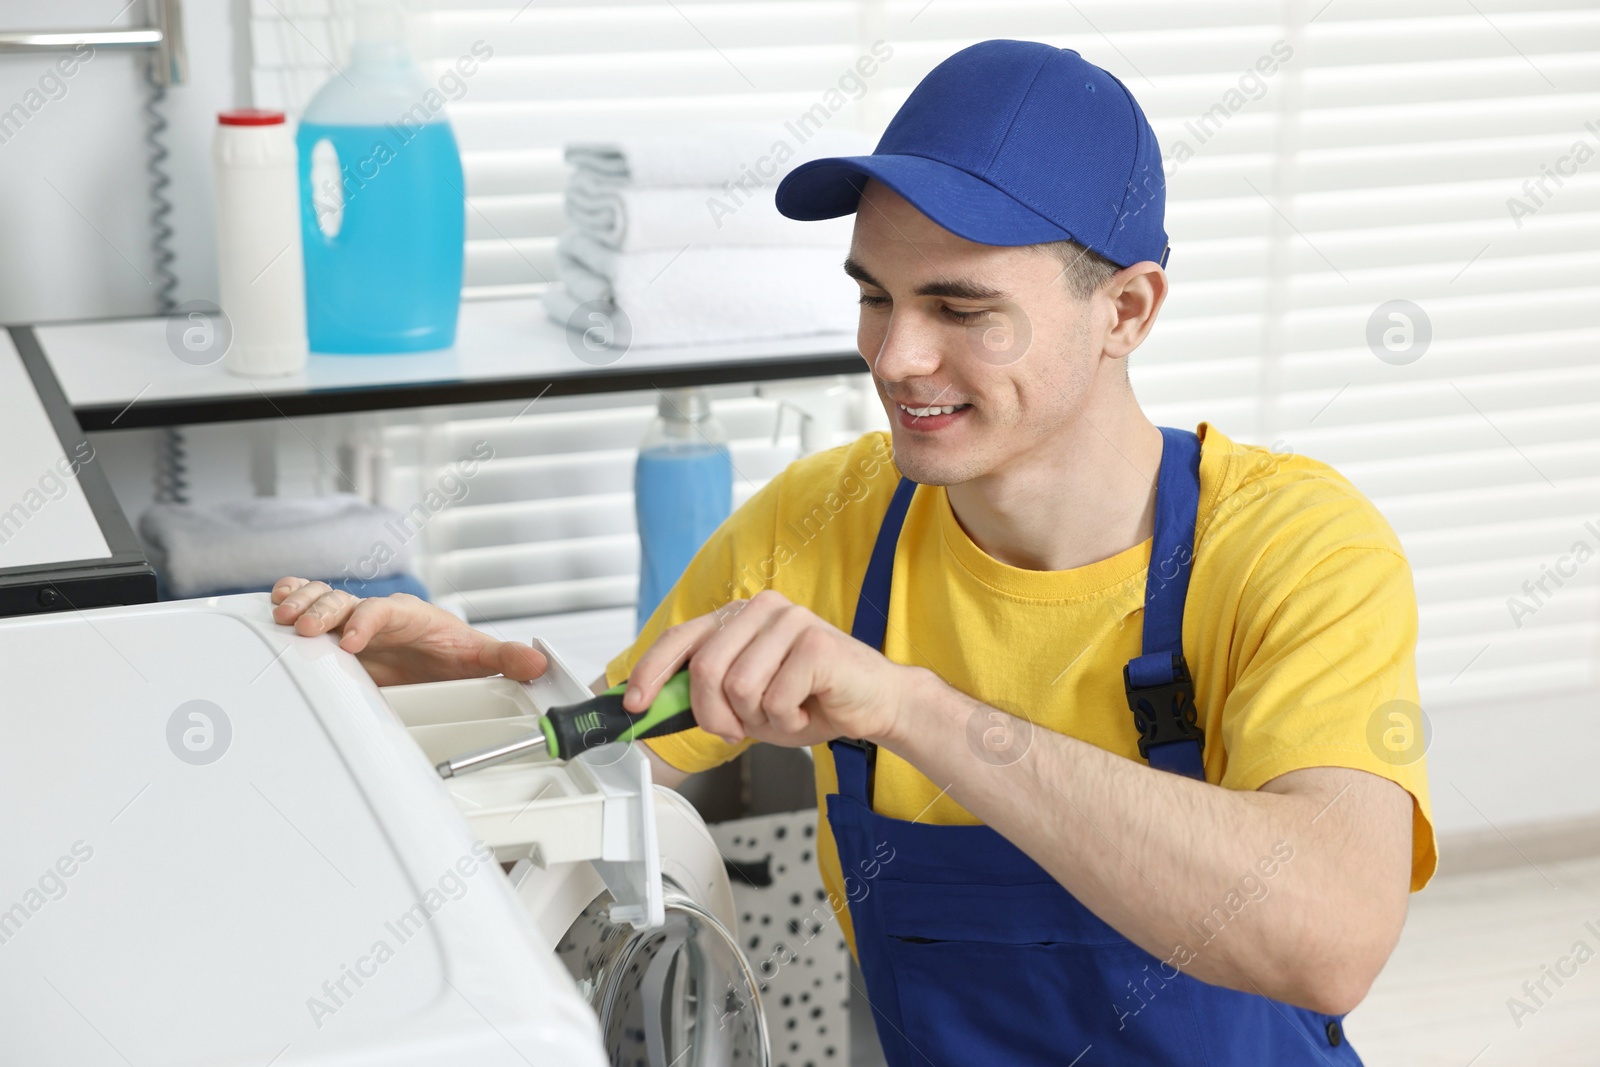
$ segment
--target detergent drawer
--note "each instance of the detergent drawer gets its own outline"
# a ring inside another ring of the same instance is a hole
[[[539,867],[589,861],[614,895],[610,918],[641,929],[658,926],[666,919],[649,762],[638,746],[617,744],[599,747],[569,761],[551,760],[542,753],[441,781],[476,837],[489,845],[503,864],[526,859]],[[430,764],[537,732],[537,718],[551,708],[582,701],[593,695],[544,641],[532,640],[550,664],[544,676],[527,683],[499,677],[385,687],[383,696]]]

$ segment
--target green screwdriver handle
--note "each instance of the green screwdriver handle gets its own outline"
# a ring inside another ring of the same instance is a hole
[[[567,760],[600,745],[616,742],[628,742],[680,732],[696,725],[689,698],[689,679],[687,670],[682,670],[669,679],[648,709],[636,716],[623,708],[622,695],[626,687],[624,682],[589,700],[552,709],[538,722],[547,742],[549,755],[556,759]]]

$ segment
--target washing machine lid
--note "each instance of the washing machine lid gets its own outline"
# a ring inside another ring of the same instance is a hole
[[[0,719],[0,798],[8,831],[0,859],[0,995],[9,1021],[0,1030],[0,1062],[97,1064],[447,1064],[604,1063],[596,1020],[516,902],[508,884],[362,668],[330,638],[300,638],[272,623],[265,594],[0,620],[0,674],[8,683]]]

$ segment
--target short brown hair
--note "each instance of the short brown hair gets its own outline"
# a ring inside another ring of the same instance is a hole
[[[1122,268],[1095,252],[1072,240],[1063,240],[1026,246],[1033,250],[1054,256],[1062,265],[1062,273],[1070,291],[1080,299],[1087,298]]]

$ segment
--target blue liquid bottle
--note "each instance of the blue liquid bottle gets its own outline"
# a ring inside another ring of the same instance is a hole
[[[464,184],[458,148],[443,110],[444,98],[408,57],[402,17],[393,7],[365,3],[357,8],[357,35],[348,69],[331,77],[308,104],[297,133],[309,348],[322,353],[394,353],[446,348],[454,343],[462,280],[464,237]]]
[[[639,630],[682,575],[693,556],[732,511],[732,466],[724,429],[710,414],[709,400],[701,390],[675,389],[663,391],[658,414],[642,441],[635,469],[636,515],[641,548],[639,593],[636,621]]]

